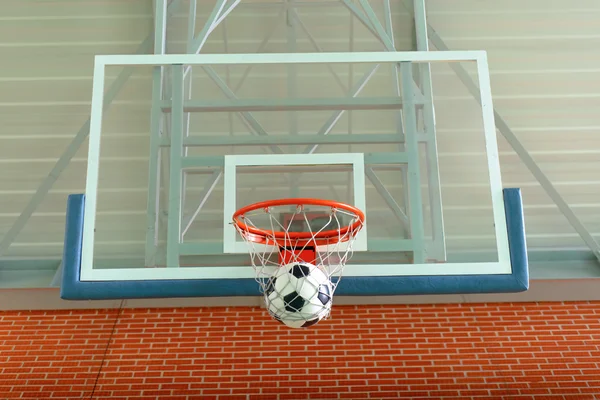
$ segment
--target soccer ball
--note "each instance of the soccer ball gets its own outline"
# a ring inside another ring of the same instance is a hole
[[[332,303],[333,287],[331,282],[323,270],[312,264],[304,262],[297,262],[287,264],[279,268],[275,274],[268,280],[264,292],[266,304],[270,315],[275,319],[291,328],[305,328],[313,325],[329,315]]]

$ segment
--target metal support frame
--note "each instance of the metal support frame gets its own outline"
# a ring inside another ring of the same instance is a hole
[[[288,86],[289,98],[276,104],[262,101],[238,99],[227,83],[210,66],[201,66],[207,74],[230,100],[221,104],[216,103],[208,104],[189,100],[183,105],[189,121],[189,112],[212,111],[237,112],[238,117],[249,128],[250,132],[266,138],[268,134],[259,122],[252,116],[251,111],[264,111],[269,110],[278,111],[287,110],[290,117],[290,132],[293,136],[297,130],[295,111],[306,109],[331,109],[336,110],[317,133],[317,138],[329,134],[346,111],[354,109],[370,109],[370,105],[356,98],[378,69],[379,65],[375,66],[361,78],[347,94],[347,100],[331,99],[296,99],[296,66],[288,63]],[[195,19],[190,16],[187,53],[196,53],[200,51],[194,46],[201,46],[205,43],[207,35],[211,33],[220,21],[226,2],[217,1],[201,33],[192,41],[194,30],[193,26]],[[292,4],[295,0],[286,0],[283,4],[282,11],[286,11],[288,49],[291,54],[296,51],[296,25],[301,26],[317,50],[322,51],[317,43],[299,17]],[[363,0],[361,4],[373,26],[376,34],[380,35],[390,51],[394,48],[391,20],[391,13],[388,3],[387,32],[385,31],[367,2]],[[420,179],[415,173],[407,174],[407,168],[402,168],[406,188],[420,184]],[[404,136],[401,113],[398,115],[398,134],[401,139],[398,143],[400,151],[404,149]],[[214,188],[221,174],[215,173],[206,184],[206,188]],[[319,143],[306,146],[303,153],[312,154],[317,150]],[[373,108],[386,109],[385,104],[379,99],[369,99],[373,104],[378,103]],[[389,108],[400,108],[402,101],[397,98],[390,101]],[[273,154],[282,154],[282,150],[276,145],[270,144],[269,148]],[[296,187],[301,174],[293,175],[290,183],[291,187]],[[381,186],[374,182],[374,186],[384,199],[390,194],[381,190]],[[416,96],[417,85],[413,81],[410,85],[411,89],[411,98]],[[331,66],[327,65],[336,80],[343,88],[341,81]],[[204,195],[194,215],[197,215],[205,200]],[[238,87],[243,84],[251,65],[242,78]],[[396,85],[398,94],[400,94],[399,81],[396,73]],[[163,111],[170,112],[169,104],[163,104]],[[183,74],[185,78],[193,66],[188,66]],[[185,184],[186,174],[184,174],[182,189],[185,193]],[[185,222],[185,231],[194,220]],[[190,12],[195,11],[195,4],[190,4]],[[268,37],[261,42],[261,47],[268,42]],[[413,242],[423,240],[413,235]],[[423,137],[415,131],[417,141]],[[184,157],[188,155],[184,140]],[[418,99],[424,99],[419,90]],[[392,210],[396,213],[396,209],[389,203]],[[378,178],[369,175],[369,180]],[[418,101],[418,106],[422,107],[422,101]],[[236,2],[228,10],[232,10]],[[413,162],[419,162],[417,157]],[[405,219],[400,219],[407,225]],[[349,103],[344,105],[344,100]]]
[[[182,185],[183,175],[182,166],[184,129],[183,125],[184,117],[183,105],[184,89],[184,68],[182,64],[172,65],[172,106],[171,131],[170,160],[170,170],[169,185],[168,224],[166,262],[167,267],[179,267],[179,253],[178,249],[182,239],[181,227],[182,221],[182,209],[183,189]]]
[[[295,0],[285,0],[284,4],[286,9],[286,27],[287,53],[293,53],[297,52],[297,15],[295,10],[292,6]],[[287,97],[292,100],[296,100],[298,96],[298,73],[297,66],[293,64],[286,65],[287,73]],[[288,118],[288,126],[289,134],[293,136],[298,136],[298,116],[296,110],[291,110],[287,112]],[[298,181],[301,175],[293,173],[290,178],[289,185],[290,195],[293,197],[300,197]]]
[[[174,76],[171,80],[165,79],[165,67],[156,67],[154,74],[153,99],[151,123],[151,134],[149,168],[149,182],[145,266],[155,266],[159,263],[165,263],[169,266],[178,266],[177,247],[169,244],[176,240],[178,244],[193,221],[185,221],[182,231],[182,214],[185,208],[185,196],[187,184],[187,173],[175,176],[173,172],[188,154],[188,146],[184,146],[184,140],[189,137],[191,121],[191,111],[182,109],[183,117],[179,127],[178,116],[172,115],[172,104],[177,104],[173,90]],[[235,0],[228,4],[228,0],[217,0],[200,33],[196,36],[197,0],[190,0],[186,49],[188,53],[199,54],[209,36],[233,9],[239,4],[240,0]],[[155,5],[155,43],[154,54],[166,54],[166,15],[164,11],[165,1],[158,0]],[[191,101],[193,79],[192,66],[185,66],[183,70],[183,86],[181,108],[186,100]],[[159,244],[161,233],[159,228],[162,215],[167,215],[166,249],[162,249]],[[165,103],[170,104],[164,135],[162,129],[164,120],[162,107]],[[212,177],[213,181],[207,183],[207,188],[214,188],[220,177],[216,172]],[[168,153],[161,154],[161,145],[167,141],[171,147]],[[205,201],[203,198],[196,208],[195,215],[200,211]],[[181,141],[181,153],[173,146]],[[168,196],[161,201],[161,192],[167,192]],[[161,180],[167,189],[161,191]],[[179,130],[174,133],[177,137],[173,140],[174,128]],[[178,185],[180,194],[175,194]],[[215,80],[221,79],[214,73]],[[175,199],[177,204],[171,202]]]
[[[432,243],[425,250],[430,258],[442,261],[446,259],[441,196],[435,127],[435,117],[432,91],[431,72],[429,64],[421,64],[418,68],[418,84],[414,80],[404,82],[403,97],[419,95],[423,107],[417,115],[423,120],[421,125],[417,119],[414,125],[415,129],[422,125],[423,133],[415,134],[417,138],[415,150],[418,158],[419,147],[418,142],[424,142],[426,159],[430,209],[432,225]],[[345,6],[374,34],[378,37],[388,51],[394,51],[395,48],[389,0],[384,1],[385,27],[381,24],[368,0],[358,0],[362,10],[348,0],[342,0]],[[417,49],[421,51],[428,51],[428,33],[424,0],[414,0],[412,7],[416,33]],[[288,25],[288,44],[293,52],[295,46],[296,24],[302,27],[317,50],[321,50],[291,6],[292,0],[286,0],[284,4]],[[409,187],[420,187],[420,174],[415,174],[415,168],[411,168],[410,164],[404,170],[405,183]],[[345,110],[341,110],[333,115],[318,133],[326,135],[338,121]],[[279,110],[287,109],[293,116],[295,110],[302,110],[302,104],[279,105]],[[598,247],[594,239],[584,230],[577,229],[587,243]],[[295,88],[294,70],[289,73],[288,88],[292,94]],[[577,219],[565,203],[567,210],[566,216],[572,224],[577,225]],[[257,123],[251,115],[245,114],[245,122],[256,129]],[[262,108],[248,101],[248,110],[269,110],[269,104]],[[312,153],[316,150],[318,145],[306,147],[305,152]],[[224,91],[230,98],[236,98],[232,92],[228,93],[226,85]],[[294,131],[294,118],[291,117],[290,131]],[[258,133],[262,135],[267,134],[259,125]],[[404,125],[399,112],[399,127]],[[223,90],[223,85],[219,85],[219,80],[211,76]],[[306,107],[310,107],[311,100],[306,100]],[[197,112],[203,106],[195,104]],[[233,103],[222,107],[234,107]],[[218,105],[213,105],[215,111],[219,109]],[[378,190],[384,198],[386,193]],[[459,63],[452,68],[461,68]],[[277,105],[273,105],[273,110],[277,109]],[[371,78],[366,76],[366,82]],[[412,197],[408,192],[407,197]],[[334,78],[338,78],[334,72]],[[399,132],[402,136],[405,132]],[[292,96],[291,102],[295,101]]]
[[[437,146],[437,137],[435,119],[435,106],[433,98],[431,67],[430,63],[424,63],[417,66],[419,85],[425,98],[423,109],[418,110],[421,117],[423,133],[425,137],[424,144],[426,161],[429,202],[431,221],[432,242],[426,249],[429,258],[441,261],[446,261],[446,247],[443,214],[443,208]],[[417,47],[417,51],[429,51],[425,5],[425,0],[414,0],[414,16]]]
[[[384,8],[384,13],[385,31],[395,49],[395,43],[392,18],[390,0],[384,0],[383,4]],[[396,210],[397,204],[395,201],[391,202],[393,199],[381,184],[374,179],[378,179],[373,171],[373,176],[367,175],[372,183],[377,189],[380,194],[388,204],[397,216],[399,212]],[[409,180],[406,165],[402,165],[401,173],[402,177],[403,193],[404,206],[408,208],[409,200]],[[395,93],[398,98],[402,97],[402,91],[399,78],[400,74],[400,68],[398,64],[391,65],[392,73],[392,79]],[[396,128],[399,136],[404,137],[404,129],[403,112],[399,111],[396,116]],[[405,237],[411,237],[410,226],[410,221],[407,216],[406,219],[401,219]],[[406,143],[404,141],[398,145],[399,151],[406,151]]]
[[[145,257],[145,266],[156,266],[159,241],[160,217],[162,212],[160,208],[161,184],[161,175],[158,168],[165,162],[160,147],[160,142],[163,135],[163,115],[160,108],[161,101],[163,97],[164,79],[165,66],[155,66],[153,70],[152,102],[150,128],[150,150],[149,159],[146,234]],[[154,54],[165,54],[166,50],[167,6],[165,1],[156,0],[154,6]]]
[[[443,224],[441,190],[437,151],[431,77],[429,64],[418,64],[418,78],[411,81],[402,81],[402,90],[399,81],[400,69],[399,65],[395,63],[393,77],[395,89],[398,95],[402,94],[402,99],[412,98],[418,98],[424,109],[415,115],[417,119],[414,126],[417,143],[414,149],[416,157],[413,161],[419,163],[420,151],[418,142],[423,142],[425,146],[426,165],[427,171],[429,200],[430,206],[432,238],[423,249],[423,253],[427,253],[427,258],[442,261],[446,261],[445,240]],[[396,51],[393,30],[393,25],[389,0],[384,0],[384,24],[381,23],[368,0],[358,0],[361,8],[349,0],[342,0],[342,2],[356,18],[376,36],[388,51]],[[410,193],[421,187],[421,173],[416,174],[417,169],[411,167],[409,162],[409,166],[403,169],[403,182],[406,200],[411,197]],[[416,31],[418,50],[423,51],[428,51],[426,31],[419,28],[426,23],[424,8],[417,7],[422,13],[415,11]],[[407,123],[402,119],[407,110],[405,109],[397,116],[398,135],[412,134],[401,128]],[[387,194],[378,190],[384,199]],[[404,150],[405,144],[400,144],[400,150]],[[410,235],[414,238],[414,232]]]
[[[239,112],[289,111],[287,112],[317,110],[321,111],[330,110],[340,111],[361,110],[398,110],[402,108],[403,100],[399,97],[368,97],[356,98],[367,82],[363,81],[349,93],[351,97],[325,98],[306,98],[256,99],[208,100],[188,100],[184,102],[184,113],[205,112]],[[171,113],[170,101],[162,101],[160,105],[163,112]],[[423,103],[415,103],[416,108],[423,108]],[[369,78],[373,75],[374,69],[364,77]]]
[[[413,263],[421,263],[425,262],[426,256],[424,244],[424,219],[421,192],[420,156],[419,145],[417,135],[417,118],[416,109],[413,102],[412,90],[413,74],[412,70],[413,68],[412,63],[406,62],[402,62],[400,66],[402,85],[402,92],[405,105],[403,115],[405,129],[406,149],[409,158],[407,167],[408,189],[409,204],[408,204],[411,239],[413,240]]]

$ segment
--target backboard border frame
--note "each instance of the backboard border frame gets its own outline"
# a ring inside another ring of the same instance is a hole
[[[88,169],[85,206],[83,210],[82,245],[78,269],[80,280],[103,281],[110,280],[110,270],[96,270],[92,268],[93,258],[95,218],[99,160],[100,137],[103,106],[104,74],[106,66],[141,65],[160,65],[179,64],[183,65],[254,64],[321,63],[373,63],[396,62],[450,62],[455,61],[476,62],[480,87],[482,111],[492,198],[498,254],[498,263],[469,263],[474,268],[501,267],[496,269],[488,270],[488,274],[503,275],[514,270],[511,265],[510,246],[507,229],[506,212],[501,185],[499,162],[486,51],[458,51],[426,52],[380,52],[350,53],[252,54],[168,55],[102,55],[95,58],[88,161],[94,168]],[[161,269],[142,269],[148,275],[145,279],[164,280],[158,275]],[[394,271],[387,271],[370,271],[370,275],[389,276]],[[120,271],[112,277],[121,280],[127,271]],[[432,265],[422,264],[415,266],[430,269]],[[478,271],[470,271],[468,276],[476,276]],[[363,275],[365,271],[355,271],[356,276]],[[353,275],[351,265],[346,275]],[[457,276],[456,271],[445,276]],[[170,273],[174,272],[181,269],[169,269]],[[141,282],[132,278],[131,282]],[[190,279],[182,276],[177,279]],[[188,271],[194,268],[184,268]],[[225,279],[230,281],[236,278]]]

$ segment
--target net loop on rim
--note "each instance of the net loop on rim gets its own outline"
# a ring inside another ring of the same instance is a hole
[[[365,214],[355,207],[340,202],[307,198],[297,198],[266,201],[252,204],[238,210],[233,216],[233,224],[237,231],[247,244],[257,279],[269,307],[269,291],[273,289],[273,281],[282,266],[294,263],[307,263],[318,267],[317,275],[324,274],[328,282],[332,296],[342,276],[343,269],[353,253],[353,242],[365,223]],[[304,316],[300,318],[310,323],[312,317],[322,319],[324,311],[328,315],[331,305],[326,309],[316,313],[320,315]],[[299,318],[299,314],[295,314],[293,318]],[[280,319],[278,315],[273,315],[276,319]]]

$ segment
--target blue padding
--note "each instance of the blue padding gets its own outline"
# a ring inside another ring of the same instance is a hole
[[[69,300],[91,300],[153,298],[247,296],[255,296],[259,294],[258,284],[252,279],[213,279],[114,281],[80,281],[81,250],[83,227],[84,195],[70,195],[68,201],[65,240],[63,259],[64,267],[61,291],[61,298]],[[512,273],[500,275],[404,276],[366,277],[343,277],[336,291],[336,295],[367,296],[398,295],[504,293],[526,291],[529,287],[528,264],[522,202],[520,189],[505,189],[504,194]]]
[[[63,259],[63,278],[61,288],[61,298],[69,300],[94,300],[117,299],[156,298],[232,296],[255,295],[259,293],[259,285],[252,279],[236,279],[232,280],[220,279],[172,280],[104,281],[80,281],[81,254],[83,227],[83,219],[85,199],[84,195],[69,195],[67,209],[67,218]]]

